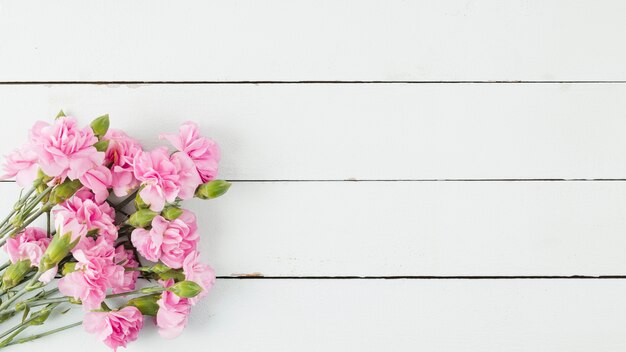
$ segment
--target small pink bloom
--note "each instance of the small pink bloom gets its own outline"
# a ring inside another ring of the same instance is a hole
[[[30,227],[12,238],[8,238],[4,247],[4,249],[7,253],[11,262],[15,263],[18,261],[27,259],[30,260],[32,266],[38,267],[42,256],[51,240],[47,235],[46,231],[40,228]]]
[[[127,343],[131,342],[137,339],[139,332],[143,326],[143,317],[140,311],[136,307],[128,306],[117,311],[103,312],[90,312],[85,314],[83,322],[84,329],[89,333],[96,334],[97,338],[102,341],[116,352],[118,347],[126,347]]]
[[[66,201],[56,206],[53,210],[56,228],[63,228],[63,234],[71,231],[73,240],[79,237],[84,238],[89,231],[93,230],[97,231],[98,235],[104,237],[111,243],[117,239],[117,229],[114,223],[114,210],[106,203],[98,204],[93,198],[92,194],[81,189],[79,192]]]
[[[111,244],[106,241],[101,237],[96,240],[88,237],[81,241],[81,248],[73,251],[73,256],[77,260],[76,271],[69,274],[59,280],[58,287],[62,294],[68,296],[81,300],[85,310],[89,310],[98,309],[105,298],[108,287],[122,287],[124,279],[124,268],[114,263],[115,251]]]
[[[55,277],[58,271],[58,266],[56,266],[46,271],[42,274],[38,280],[38,281],[46,284],[52,281]]]
[[[179,192],[179,174],[176,165],[171,161],[166,148],[158,148],[149,152],[138,152],[134,159],[134,175],[141,182],[144,187],[139,194],[145,203],[150,205],[150,209],[157,212],[162,210],[166,202],[174,202]]]
[[[201,136],[198,130],[198,126],[192,122],[186,122],[180,126],[178,134],[162,134],[161,138],[166,139],[178,150],[187,154],[194,162],[203,182],[207,182],[216,178],[218,169],[218,165],[220,158],[220,151],[218,145],[212,140]]]
[[[179,181],[180,189],[178,197],[182,199],[188,199],[193,198],[197,187],[203,183],[193,161],[191,159],[187,154],[180,152],[172,154],[171,160],[176,165],[179,175]]]
[[[159,328],[159,334],[164,338],[170,339],[179,336],[187,324],[189,315],[191,310],[191,305],[188,299],[179,297],[173,293],[168,291],[164,291],[157,303],[160,306],[156,316],[156,323]],[[163,283],[165,287],[173,286],[174,281],[171,279]]]
[[[119,245],[115,250],[115,255],[114,260],[115,264],[121,266],[125,268],[137,268],[139,265],[138,261],[135,258],[133,251],[125,249],[123,245]],[[125,271],[123,276],[123,280],[118,283],[120,285],[112,286],[112,293],[119,293],[128,292],[134,290],[139,273],[138,271]]]
[[[193,306],[201,299],[206,296],[214,284],[216,278],[214,270],[209,266],[199,262],[199,253],[196,251],[192,251],[185,259],[183,263],[183,271],[185,276],[185,280],[192,281],[198,284],[203,290],[195,297],[189,299],[189,301]]]
[[[14,178],[20,187],[30,187],[37,177],[38,169],[39,167],[37,163],[38,157],[36,153],[28,145],[19,149],[14,150],[11,154],[7,155],[5,163],[3,167],[5,174],[0,177],[3,180]]]
[[[141,229],[135,229],[131,235],[131,241],[141,255],[147,259],[154,262],[161,260],[166,265],[175,269],[181,268],[184,260],[187,255],[195,250],[199,238],[195,217],[190,211],[184,211],[180,217],[172,221],[167,220],[161,216],[156,216],[152,221],[152,228],[149,230]]]
[[[51,124],[41,121],[37,122],[30,131],[30,137],[34,151],[38,157],[39,165],[46,175],[59,178],[62,182],[66,176],[73,180],[79,179],[83,174],[97,165],[101,165],[104,159],[104,152],[98,152],[93,145],[98,141],[90,127],[80,128],[74,118],[68,117],[60,117]]]
[[[112,177],[111,172],[106,166],[100,165],[89,170],[82,175],[79,179],[83,186],[90,190],[94,193],[96,202],[98,203],[102,203],[108,198],[109,194],[108,188],[111,187],[112,181]]]
[[[111,164],[112,180],[112,184],[113,190],[116,196],[121,197],[128,195],[132,189],[138,187],[139,181],[135,178],[133,170],[133,164],[135,156],[143,150],[139,142],[132,138],[122,131],[113,129],[109,129],[103,139],[109,141],[109,145],[106,153],[105,160],[106,164]]]

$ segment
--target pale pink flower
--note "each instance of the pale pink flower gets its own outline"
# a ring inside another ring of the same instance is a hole
[[[165,265],[175,269],[182,268],[184,259],[187,255],[195,250],[199,239],[195,217],[190,211],[184,211],[180,217],[170,222],[161,216],[156,216],[152,221],[152,228],[148,230],[142,228],[134,229],[131,235],[131,240],[139,253],[147,259],[154,262],[161,260]]]
[[[113,190],[116,196],[121,197],[128,195],[132,189],[138,187],[139,181],[134,177],[133,167],[134,159],[137,154],[142,151],[142,147],[138,141],[130,137],[124,132],[120,130],[109,129],[103,139],[109,141],[109,145],[106,152],[105,161],[107,165],[111,163],[112,181]]]
[[[209,266],[200,262],[199,261],[199,255],[198,251],[194,251],[188,254],[183,263],[183,271],[185,276],[185,280],[197,283],[203,290],[196,296],[188,300],[193,306],[201,299],[206,296],[213,286],[216,278],[214,270]]]
[[[37,176],[39,167],[37,163],[38,157],[36,153],[28,146],[27,146],[14,150],[13,152],[5,157],[5,162],[3,167],[5,174],[0,177],[3,180],[14,178],[20,187],[28,187],[32,185]]]
[[[133,251],[125,249],[123,245],[119,245],[115,250],[115,255],[114,260],[115,264],[121,266],[125,268],[137,268],[139,265],[138,261],[135,258]],[[139,271],[125,271],[124,273],[123,280],[116,286],[112,286],[112,293],[119,293],[128,292],[134,290],[137,279],[139,275]]]
[[[4,245],[4,249],[7,253],[11,262],[15,263],[21,260],[30,260],[31,266],[35,266],[38,267],[42,256],[46,250],[51,240],[51,239],[47,237],[47,232],[41,228],[33,227],[28,227],[22,232],[18,234],[13,238],[9,237]]]
[[[81,189],[80,191],[69,199],[56,206],[53,210],[56,228],[62,228],[63,234],[71,231],[73,240],[79,237],[84,238],[89,231],[96,231],[98,235],[104,237],[107,241],[111,243],[117,239],[117,229],[114,223],[114,211],[110,205],[106,202],[99,204],[94,199],[92,194]]]
[[[89,170],[82,175],[79,179],[83,186],[90,190],[94,193],[96,203],[102,203],[108,198],[109,194],[108,188],[110,188],[112,183],[112,177],[111,172],[106,166],[100,165]]]
[[[161,134],[161,138],[166,139],[178,150],[187,154],[194,162],[203,182],[207,182],[216,178],[218,170],[218,165],[220,158],[220,153],[219,146],[212,140],[201,136],[198,130],[197,124],[190,122],[186,122],[180,126],[178,134]]]
[[[76,299],[80,299],[85,310],[89,310],[98,309],[105,298],[108,287],[122,287],[124,279],[124,267],[115,264],[114,260],[115,254],[115,250],[111,244],[106,241],[101,237],[95,240],[92,238],[88,237],[81,241],[82,249],[74,250],[73,255],[77,262],[75,267],[76,271],[70,273],[59,280],[58,287],[60,291],[63,295],[72,297]]]
[[[134,175],[142,184],[143,188],[139,194],[142,199],[145,203],[150,205],[150,209],[158,212],[162,210],[166,202],[174,202],[179,192],[179,175],[177,167],[170,159],[167,149],[163,147],[149,152],[138,152],[133,161],[134,165]]]
[[[178,197],[182,199],[188,199],[193,198],[197,187],[203,183],[193,161],[191,159],[186,153],[178,152],[171,155],[171,161],[175,164],[179,174],[179,183],[180,189]]]
[[[102,341],[116,352],[118,347],[126,347],[127,343],[131,342],[137,339],[139,332],[143,326],[143,316],[137,308],[132,306],[128,306],[116,311],[102,312],[90,312],[85,314],[83,322],[84,329],[89,333],[96,334],[97,338]]]
[[[46,175],[64,180],[66,176],[73,180],[79,179],[83,174],[97,165],[102,165],[104,158],[104,152],[98,152],[93,145],[98,141],[90,127],[80,128],[74,118],[68,117],[60,117],[51,124],[41,121],[37,122],[29,132],[33,150],[38,156],[39,165]]]
[[[180,297],[169,291],[164,291],[157,303],[160,306],[156,316],[156,323],[159,328],[159,334],[164,338],[170,339],[179,336],[187,324],[189,315],[191,310],[191,305],[188,299]],[[164,287],[168,287],[174,284],[174,280],[171,279],[163,283]]]

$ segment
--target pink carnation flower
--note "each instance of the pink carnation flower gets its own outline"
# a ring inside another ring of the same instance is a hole
[[[139,253],[147,259],[154,262],[161,260],[165,265],[175,269],[182,268],[184,259],[187,255],[195,250],[199,239],[195,217],[190,211],[184,211],[180,217],[172,221],[167,220],[161,216],[156,216],[152,221],[152,228],[148,230],[142,228],[134,229],[131,235],[131,240]]]
[[[219,146],[213,140],[203,137],[199,134],[198,127],[194,122],[186,122],[180,126],[178,134],[162,134],[161,138],[166,139],[178,150],[187,154],[194,162],[201,178],[202,182],[206,182],[217,178],[218,165],[220,158],[220,153]]]
[[[139,263],[135,258],[133,251],[125,249],[123,245],[119,245],[115,250],[114,263],[125,268],[135,268],[139,267]],[[112,290],[113,293],[120,293],[127,292],[131,291],[135,289],[136,282],[139,275],[139,271],[125,271],[123,276],[123,280],[117,284],[120,284],[113,287]]]
[[[185,276],[185,280],[192,281],[198,284],[203,290],[195,297],[189,299],[189,301],[193,306],[201,299],[206,296],[214,284],[216,278],[214,270],[209,266],[199,262],[199,251],[193,251],[184,259],[183,266],[183,271]]]
[[[115,250],[111,244],[107,242],[101,237],[96,240],[89,237],[81,240],[81,248],[73,251],[73,255],[77,262],[74,272],[70,273],[59,280],[58,287],[60,291],[63,295],[72,297],[81,300],[85,310],[89,310],[98,309],[105,298],[108,287],[119,287],[123,286],[124,276],[124,267],[115,264],[114,260],[115,254]]]
[[[37,122],[30,131],[30,137],[34,151],[38,157],[39,165],[45,174],[52,177],[57,177],[62,181],[66,176],[73,180],[81,178],[83,174],[97,165],[101,165],[104,159],[104,152],[98,152],[93,145],[98,141],[90,127],[80,128],[74,118],[68,117],[60,117],[51,124],[41,121]]]
[[[35,266],[38,267],[42,256],[46,250],[51,240],[47,235],[46,231],[40,228],[30,227],[12,238],[8,238],[4,247],[4,249],[7,253],[11,262],[15,263],[21,260],[30,260],[31,266]]]
[[[134,174],[137,179],[142,182],[143,188],[139,194],[143,201],[150,205],[150,209],[158,212],[162,210],[166,202],[174,202],[180,190],[179,185],[180,176],[176,165],[171,161],[166,148],[158,148],[149,152],[138,152],[134,159]]]
[[[112,177],[111,172],[107,167],[100,165],[89,170],[82,175],[79,179],[83,186],[90,190],[94,193],[94,198],[97,203],[102,203],[108,198],[109,194],[108,188],[112,186]]]
[[[112,180],[112,184],[113,190],[116,196],[121,197],[128,195],[132,189],[138,187],[139,181],[135,178],[133,170],[133,161],[136,155],[143,150],[139,142],[132,138],[122,131],[113,129],[109,129],[103,139],[109,141],[109,145],[106,153],[105,160],[106,164],[111,164]]]
[[[14,150],[11,154],[7,155],[3,167],[5,174],[0,177],[3,180],[14,178],[20,187],[30,187],[37,177],[39,167],[37,163],[38,157],[36,153],[32,149],[27,146],[18,149]]]
[[[180,297],[169,291],[164,291],[157,303],[160,306],[156,316],[156,323],[159,328],[159,334],[164,338],[170,339],[179,336],[187,324],[189,315],[191,310],[191,305],[188,299]],[[165,288],[174,284],[174,280],[171,279],[163,283]]]
[[[90,312],[85,314],[83,322],[84,329],[89,333],[96,334],[97,338],[102,341],[116,352],[118,347],[126,347],[127,343],[131,342],[137,339],[139,332],[143,325],[143,317],[140,311],[136,307],[128,306],[117,311],[103,312]]]
[[[64,234],[71,231],[73,240],[79,237],[84,238],[90,230],[94,230],[101,236],[111,243],[117,239],[117,229],[114,223],[114,210],[107,202],[99,204],[96,202],[92,193],[81,189],[79,192],[66,201],[56,206],[53,210],[56,228],[61,228]]]
[[[202,181],[193,161],[191,159],[187,154],[180,152],[172,154],[171,159],[178,171],[179,175],[179,188],[180,186],[178,197],[182,199],[189,199],[194,197],[195,191]]]

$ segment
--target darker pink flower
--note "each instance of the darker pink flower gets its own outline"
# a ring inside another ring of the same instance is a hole
[[[181,334],[187,324],[189,315],[191,310],[191,305],[188,299],[180,297],[169,291],[164,291],[157,303],[160,306],[156,316],[156,323],[159,328],[159,334],[164,338],[174,338]],[[174,284],[174,280],[171,279],[163,283],[165,288]]]
[[[112,182],[112,187],[116,196],[121,197],[128,195],[132,189],[138,187],[139,181],[135,178],[133,170],[133,161],[136,155],[143,150],[139,142],[132,138],[122,131],[113,129],[109,129],[103,139],[109,141],[109,145],[106,152],[105,161],[107,165],[111,164]]]
[[[107,242],[101,237],[96,240],[92,238],[88,237],[81,241],[81,248],[73,251],[73,255],[77,262],[74,272],[70,273],[59,280],[58,287],[60,291],[63,295],[72,297],[76,299],[80,299],[85,310],[89,310],[98,309],[105,298],[108,287],[119,287],[123,286],[124,276],[124,267],[115,264],[114,260],[115,256],[115,250],[111,244]]]
[[[155,262],[160,260],[166,265],[175,269],[182,268],[184,259],[187,255],[195,250],[199,239],[195,217],[190,211],[184,211],[180,217],[172,221],[167,220],[161,216],[156,216],[152,221],[152,228],[148,230],[141,228],[135,229],[132,233],[131,240],[138,252],[148,260]]]
[[[66,176],[73,180],[79,179],[83,174],[97,165],[101,165],[104,159],[104,152],[98,152],[93,145],[98,141],[90,127],[80,128],[74,118],[68,117],[60,117],[51,124],[41,121],[37,122],[30,131],[30,135],[33,151],[37,154],[39,165],[46,175],[58,178],[62,181]]]
[[[199,261],[199,254],[197,251],[193,251],[185,258],[182,266],[185,277],[185,280],[192,281],[201,286],[202,290],[197,296],[189,299],[189,301],[193,306],[201,299],[206,296],[214,284],[216,278],[214,270],[209,266],[200,262]]]
[[[178,134],[162,134],[161,138],[166,139],[178,150],[187,154],[194,162],[201,178],[202,182],[206,182],[217,178],[218,166],[220,158],[220,151],[218,145],[212,140],[201,136],[198,130],[198,126],[192,122],[186,122],[180,126]]]
[[[139,265],[138,261],[135,258],[133,251],[125,249],[123,245],[119,245],[115,250],[114,263],[125,268],[137,268]],[[125,271],[123,277],[123,281],[116,283],[120,285],[112,286],[112,293],[119,293],[128,292],[134,290],[137,279],[139,275],[139,271]]]
[[[102,312],[90,312],[85,314],[83,322],[84,329],[89,333],[96,334],[97,338],[102,341],[116,352],[118,347],[126,347],[127,343],[131,342],[137,339],[139,332],[143,326],[143,317],[140,311],[136,307],[128,306],[116,311]]]
[[[171,161],[166,148],[158,148],[149,152],[138,152],[133,161],[134,165],[134,175],[141,183],[143,187],[139,194],[142,199],[145,203],[150,205],[150,209],[157,212],[162,210],[166,202],[174,202],[180,190],[179,185],[180,176],[176,165]]]
[[[40,261],[43,254],[46,250],[51,239],[47,237],[46,231],[40,228],[34,227],[29,227],[12,238],[8,238],[3,248],[7,253],[11,262],[15,263],[21,260],[30,260],[32,266],[39,266]]]
[[[114,223],[114,209],[106,202],[99,204],[94,200],[94,195],[83,188],[68,200],[58,205],[52,210],[55,217],[55,224],[57,229],[62,228],[63,233],[72,232],[72,238],[74,239],[79,237],[84,238],[90,230],[105,238],[108,242],[112,243],[117,237],[117,229]]]
[[[5,162],[3,167],[5,174],[0,177],[3,180],[14,178],[20,187],[30,187],[37,177],[39,167],[37,163],[38,157],[36,153],[28,146],[26,146],[15,150],[13,152],[5,157]]]

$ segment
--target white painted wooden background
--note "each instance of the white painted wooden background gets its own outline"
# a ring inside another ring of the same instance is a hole
[[[188,329],[175,341],[162,340],[149,328],[127,351],[476,351],[623,351],[626,346],[626,21],[626,1],[373,0],[97,1],[0,1],[0,153],[6,153],[23,141],[32,122],[53,117],[60,108],[86,121],[108,112],[114,125],[141,139],[147,147],[158,144],[157,133],[175,130],[180,121],[194,120],[223,147],[221,177],[235,182],[228,195],[213,202],[192,201],[190,207],[201,215],[203,258],[212,263],[220,277],[209,299],[194,310]],[[11,350],[24,351],[108,350],[79,329]],[[0,209],[7,209],[19,191],[14,183],[0,183]]]

